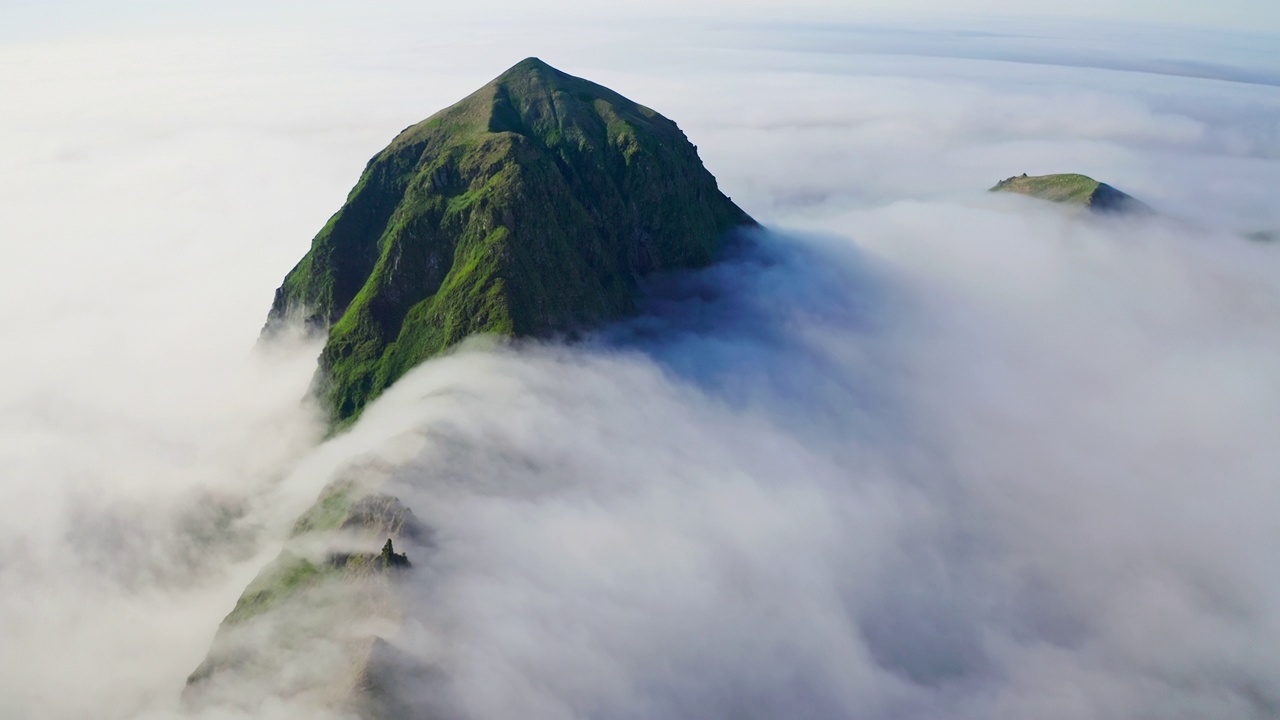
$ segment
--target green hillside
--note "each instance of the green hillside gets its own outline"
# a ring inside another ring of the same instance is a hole
[[[712,262],[728,230],[754,222],[721,192],[676,123],[599,85],[563,73],[535,58],[528,58],[455,105],[404,131],[371,160],[343,206],[314,238],[311,249],[277,289],[264,334],[299,318],[329,337],[321,355],[316,387],[337,425],[356,417],[372,399],[417,364],[475,333],[544,337],[565,334],[634,312],[635,277],[656,270],[702,266]]]
[[[1109,185],[1080,174],[1056,174],[1040,176],[1029,176],[1025,174],[1000,181],[990,190],[994,192],[1011,192],[1054,202],[1083,206],[1099,212],[1129,212],[1147,209],[1145,205],[1131,196]]]

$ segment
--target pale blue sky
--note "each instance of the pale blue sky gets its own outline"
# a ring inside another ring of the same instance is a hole
[[[1056,0],[961,0],[957,2],[946,0],[862,0],[856,3],[804,0],[801,4],[831,10],[847,5],[856,5],[860,10],[915,15],[923,18],[965,15],[989,15],[1019,17],[1061,17],[1149,23],[1176,24],[1280,33],[1280,2],[1269,0],[1076,0],[1066,3]],[[759,2],[761,6],[774,5],[770,2]]]
[[[157,0],[0,0],[0,38],[28,38],[152,24],[216,23],[251,24],[282,18],[311,23],[334,19],[345,24],[428,16],[436,20],[457,16],[527,15],[539,19],[560,17],[588,21],[608,17],[687,18],[762,21],[854,21],[877,20],[908,21],[989,18],[1054,18],[1130,22],[1239,30],[1280,35],[1280,0],[1074,0],[1068,4],[1055,0],[752,0],[617,0],[602,8],[599,4],[565,0],[532,3],[513,0],[493,0],[483,3],[451,4],[442,8],[408,0],[385,0],[371,7],[330,0],[283,0],[174,3]]]

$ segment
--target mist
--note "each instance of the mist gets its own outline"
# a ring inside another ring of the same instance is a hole
[[[1255,273],[1270,249],[1242,244],[1208,261],[1198,243],[1230,240],[1077,220],[1061,236],[1005,233],[998,213],[974,236],[928,245],[929,262],[824,248],[832,239],[765,237],[759,243],[786,256],[722,266],[677,292],[665,319],[637,322],[632,349],[474,349],[422,367],[371,410],[352,436],[383,432],[395,442],[384,490],[404,499],[436,533],[436,545],[414,551],[427,567],[407,594],[412,619],[395,643],[446,673],[445,690],[433,684],[420,702],[450,717],[777,717],[1264,717],[1272,712],[1277,677],[1258,649],[1274,642],[1275,583],[1266,579],[1271,528],[1269,469],[1279,458],[1267,438],[1276,418],[1277,379],[1269,359],[1280,338],[1266,327],[1279,302],[1273,270]],[[842,272],[814,266],[839,258]]]
[[[508,23],[427,43],[402,30],[371,46],[368,23],[342,29],[328,16],[281,33],[224,22],[177,36],[147,28],[5,46],[0,141],[15,170],[1,173],[6,365],[0,384],[0,714],[13,718],[342,717],[319,695],[297,690],[333,648],[276,649],[295,672],[220,689],[235,702],[184,711],[177,698],[245,584],[282,549],[293,521],[333,480],[350,477],[401,499],[430,532],[405,550],[413,561],[396,623],[376,621],[343,632],[381,637],[430,675],[407,679],[402,694],[440,717],[1257,718],[1279,713],[1280,573],[1277,564],[1280,268],[1277,247],[1242,235],[1280,227],[1280,68],[1274,55],[1226,35],[1152,29],[1135,43],[1114,26],[985,25],[991,36],[950,34],[926,25],[822,29],[752,23],[690,25],[653,47],[647,27]],[[728,195],[769,228],[744,238],[715,268],[647,279],[645,314],[572,345],[477,340],[408,374],[347,433],[328,440],[305,396],[319,346],[305,338],[254,351],[272,292],[373,154],[401,128],[451,103],[529,53],[613,88],[679,121]],[[984,189],[1018,173],[1086,172],[1153,205],[1153,218],[1100,218]],[[465,13],[433,19],[459,30],[477,26]],[[319,605],[299,622],[338,622]]]

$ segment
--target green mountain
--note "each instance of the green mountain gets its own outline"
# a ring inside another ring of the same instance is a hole
[[[729,230],[755,222],[723,194],[676,123],[600,85],[561,72],[530,57],[456,104],[403,131],[370,161],[344,204],[315,237],[310,250],[278,288],[264,335],[296,319],[328,334],[315,385],[337,425],[352,419],[377,395],[417,364],[475,333],[543,337],[566,334],[635,312],[636,277],[652,271],[702,266],[712,262]]]
[[[1039,176],[1029,176],[1024,174],[1002,180],[989,190],[996,192],[1008,192],[1021,194],[1045,200],[1082,206],[1097,212],[1121,212],[1150,211],[1147,206],[1131,196],[1107,184],[1079,174],[1058,174]]]
[[[599,85],[562,73],[531,57],[465,99],[407,130],[371,160],[343,207],[330,219],[276,294],[264,336],[297,319],[328,335],[315,382],[337,425],[351,420],[380,392],[418,363],[475,333],[544,337],[570,333],[636,311],[636,278],[651,271],[702,266],[712,262],[732,228],[755,223],[723,195],[676,123]],[[387,720],[421,714],[416,703],[438,682],[439,672],[380,639],[404,623],[404,587],[414,579],[413,560],[433,547],[431,532],[369,473],[354,469],[332,482],[297,522],[281,554],[252,581],[220,625],[205,659],[189,678],[182,700],[189,709],[224,707],[251,714],[272,697],[297,698],[370,720]]]

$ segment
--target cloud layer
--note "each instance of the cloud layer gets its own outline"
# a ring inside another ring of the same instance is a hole
[[[1280,416],[1277,250],[1238,233],[1280,227],[1280,98],[1273,87],[1106,69],[999,62],[1009,37],[949,59],[856,52],[859,37],[731,25],[674,35],[657,50],[626,29],[601,30],[611,49],[548,23],[551,52],[501,26],[493,35],[428,47],[401,34],[372,50],[326,25],[290,37],[226,30],[172,39],[95,40],[7,47],[4,79],[16,100],[0,117],[0,143],[23,171],[0,176],[7,236],[1,328],[12,341],[1,381],[0,509],[0,714],[15,717],[167,717],[221,617],[322,486],[340,473],[373,472],[435,531],[433,546],[415,548],[407,621],[391,641],[442,674],[417,701],[458,717],[1047,717],[1261,717],[1275,714],[1280,620],[1272,430]],[[580,346],[472,347],[409,375],[348,435],[309,451],[318,433],[302,397],[316,348],[303,345],[261,358],[249,352],[274,286],[343,196],[366,158],[400,128],[457,98],[528,53],[605,83],[679,120],[734,200],[774,228],[724,265],[696,275],[653,279],[651,313]],[[1166,217],[1137,221],[1089,219],[1023,199],[984,195],[995,179],[1022,172],[1086,171],[1155,205]],[[253,717],[314,717],[307,697],[283,697],[269,678]],[[1252,73],[1257,64],[1222,56],[1217,63]]]
[[[982,233],[913,243],[931,259],[872,256],[786,238],[764,240],[777,251],[805,250],[777,264],[728,266],[708,283],[729,296],[691,313],[687,298],[642,355],[528,348],[512,353],[466,353],[425,367],[391,393],[356,432],[418,437],[422,447],[387,485],[437,531],[440,545],[418,556],[428,569],[408,594],[416,619],[396,641],[451,679],[422,701],[446,704],[461,717],[700,717],[735,714],[753,717],[1255,717],[1270,713],[1276,678],[1259,647],[1275,643],[1275,583],[1265,580],[1273,533],[1269,471],[1280,458],[1266,438],[1277,417],[1277,378],[1268,359],[1280,340],[1267,323],[1280,305],[1273,270],[1256,272],[1272,251],[1221,237],[1188,236],[1168,228],[1073,224],[1057,238],[1022,218],[992,214],[973,223]],[[838,275],[814,263],[848,262]]]

